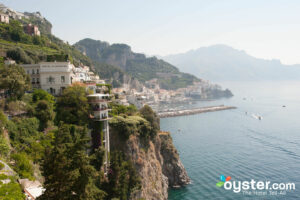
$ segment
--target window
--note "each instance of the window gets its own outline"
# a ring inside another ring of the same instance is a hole
[[[27,74],[30,74],[30,70],[27,70]]]
[[[61,83],[65,83],[65,76],[61,76]]]
[[[32,74],[35,74],[35,72],[33,68],[32,70]]]
[[[32,84],[35,84],[35,78],[32,78]]]
[[[55,93],[55,89],[54,88],[50,88],[50,93],[54,95]]]
[[[49,84],[55,83],[55,78],[51,76],[50,75],[47,79],[47,83],[51,83]]]
[[[39,78],[36,79],[37,84],[39,84]]]
[[[39,74],[39,69],[37,69],[37,74]]]

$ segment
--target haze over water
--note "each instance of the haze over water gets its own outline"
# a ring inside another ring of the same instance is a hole
[[[197,107],[209,105],[218,105],[223,104],[237,106],[237,109],[195,115],[161,119],[161,129],[172,133],[174,143],[179,152],[182,161],[193,183],[183,189],[170,190],[169,195],[169,200],[206,199],[296,199],[300,197],[300,121],[299,117],[300,109],[300,82],[231,82],[223,83],[220,85],[230,88],[235,95],[233,98],[207,102],[200,102],[195,105],[190,105],[187,107]],[[294,182],[296,185],[296,191],[287,191],[286,195],[277,195],[273,196],[268,194],[267,196],[246,195],[216,187],[216,183],[220,181],[220,174],[232,177],[232,180],[245,181],[251,181],[251,179],[258,181],[271,181],[271,183],[287,183]],[[255,119],[252,114],[260,115],[264,118],[261,120]]]

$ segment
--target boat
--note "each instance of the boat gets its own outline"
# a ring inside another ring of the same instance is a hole
[[[259,115],[252,114],[252,117],[256,119],[261,120],[263,119],[263,117]]]

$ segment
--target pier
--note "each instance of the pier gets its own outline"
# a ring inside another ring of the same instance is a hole
[[[157,115],[161,118],[174,117],[179,116],[190,115],[202,113],[218,111],[232,109],[236,109],[236,107],[232,106],[228,106],[220,105],[218,106],[213,106],[205,107],[190,109],[183,110],[167,111],[159,112]]]

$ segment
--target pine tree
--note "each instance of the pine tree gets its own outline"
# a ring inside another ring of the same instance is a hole
[[[76,127],[73,125],[61,125],[55,135],[54,147],[46,152],[45,159],[42,166],[43,174],[45,178],[45,186],[46,190],[39,200],[50,200],[54,199],[61,200],[103,200],[106,194],[96,186],[96,181],[100,180],[98,173],[93,166],[90,165],[90,159],[86,152],[87,145],[89,140],[86,136],[86,129],[81,127]]]

